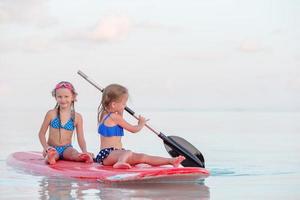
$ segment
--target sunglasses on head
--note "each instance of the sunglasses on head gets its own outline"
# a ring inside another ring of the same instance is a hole
[[[57,84],[55,88],[55,89],[66,88],[72,90],[73,90],[73,87],[71,83],[67,82],[61,82]]]

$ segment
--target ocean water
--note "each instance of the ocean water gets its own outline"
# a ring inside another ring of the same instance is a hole
[[[145,111],[144,115],[150,118],[149,125],[167,135],[176,135],[184,138],[189,141],[201,151],[206,160],[206,168],[212,173],[203,183],[147,184],[108,185],[89,181],[55,178],[31,174],[6,165],[7,156],[16,151],[37,151],[41,150],[37,135],[44,115],[41,111],[30,110],[20,110],[11,112],[5,111],[0,113],[0,131],[1,135],[0,146],[0,199],[135,199],[179,199],[214,199],[300,199],[300,144],[300,112],[224,111],[201,111],[167,110]],[[124,138],[124,147],[135,151],[164,156],[168,156],[160,139],[154,133],[144,128],[140,134],[127,134]],[[80,110],[85,120],[85,135],[89,151],[97,153],[98,149],[95,117],[96,113],[91,110]],[[127,119],[134,121],[131,116],[125,115]],[[74,139],[75,148],[78,148],[76,139]]]

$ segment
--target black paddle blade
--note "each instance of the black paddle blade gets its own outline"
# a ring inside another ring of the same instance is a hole
[[[201,161],[202,165],[201,167],[205,168],[205,160],[201,152],[195,147],[190,143],[184,139],[180,137],[176,136],[167,136],[170,140],[176,143],[187,151],[193,155],[200,161]],[[181,154],[169,145],[166,143],[164,143],[165,147],[168,152],[172,157],[176,157],[183,154]],[[181,164],[186,167],[199,167],[199,164],[196,163],[192,160],[188,158],[186,158]],[[183,156],[185,156],[184,154]]]
[[[204,164],[200,159],[190,152],[185,148],[179,144],[174,140],[173,140],[171,136],[170,138],[166,136],[162,133],[160,131],[160,133],[158,136],[163,140],[165,145],[166,145],[173,151],[175,151],[175,153],[169,154],[172,156],[174,156],[176,152],[176,154],[176,155],[180,155],[184,156],[186,160],[190,160],[188,164],[187,161],[184,163],[183,164],[183,165],[188,167],[189,166],[193,166],[205,168]],[[193,164],[189,163],[192,162]]]

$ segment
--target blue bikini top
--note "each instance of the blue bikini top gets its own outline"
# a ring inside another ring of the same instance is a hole
[[[59,117],[55,117],[55,118],[51,120],[50,125],[51,127],[56,129],[61,128],[62,128],[69,131],[73,131],[75,128],[74,122],[72,118],[70,118],[63,126],[61,123],[59,119],[57,118]]]
[[[110,112],[104,119],[102,123],[100,125],[99,123],[98,132],[99,134],[106,137],[119,136],[124,136],[124,132],[123,127],[119,126],[120,125],[110,126],[106,126],[104,123],[106,120],[111,114]]]

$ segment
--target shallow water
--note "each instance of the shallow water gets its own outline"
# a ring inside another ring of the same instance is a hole
[[[203,154],[206,160],[206,167],[212,174],[203,183],[149,184],[136,184],[110,185],[80,180],[45,177],[32,174],[18,170],[6,165],[6,160],[9,154],[16,151],[28,151],[41,149],[38,139],[37,134],[42,118],[41,113],[30,111],[19,111],[14,113],[0,112],[0,124],[2,138],[0,142],[1,149],[0,156],[0,199],[7,199],[142,199],[300,199],[300,160],[299,155],[300,127],[299,123],[300,113],[294,112],[227,112],[181,111],[169,110],[167,111],[143,112],[147,117],[151,118],[150,125],[168,135],[174,135],[181,136],[195,145]],[[160,139],[151,132],[145,129],[141,133],[128,135],[124,139],[125,147],[135,151],[164,156],[168,156]],[[85,132],[89,151],[96,153],[98,149],[94,111],[81,111],[85,121]],[[75,147],[78,147],[74,138]]]

